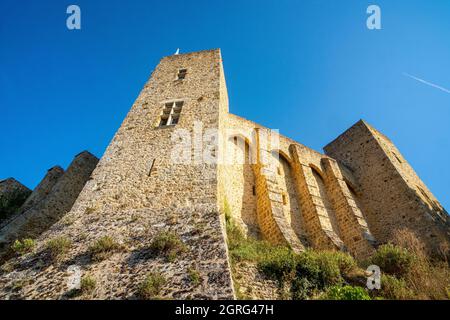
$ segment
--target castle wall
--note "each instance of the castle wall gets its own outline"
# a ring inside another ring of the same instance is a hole
[[[250,147],[248,143],[240,137],[230,137],[228,143],[230,144],[231,160],[230,164],[224,165],[225,175],[225,179],[223,179],[226,201],[227,210],[236,223],[241,227],[245,234],[256,238],[260,237],[260,232],[257,219],[257,210],[256,183],[253,165],[250,158]]]
[[[289,245],[296,253],[308,247],[329,250],[345,250],[358,258],[365,259],[372,253],[377,241],[386,242],[392,238],[395,231],[405,227],[410,228],[433,249],[449,240],[449,218],[446,212],[389,139],[363,122],[359,122],[327,146],[324,155],[258,124],[229,113],[226,85],[220,50],[210,50],[186,54],[169,56],[162,59],[143,88],[100,161],[86,152],[77,156],[64,174],[60,167],[52,168],[22,207],[23,213],[10,220],[0,231],[0,241],[5,247],[18,238],[29,237],[38,238],[34,252],[13,260],[19,271],[0,276],[0,298],[9,298],[18,294],[33,299],[53,299],[66,298],[68,293],[69,267],[80,267],[82,273],[95,279],[97,286],[91,298],[101,299],[136,298],[138,287],[150,272],[159,272],[167,280],[160,296],[176,299],[228,299],[235,298],[226,243],[225,214],[229,214],[248,236],[264,239],[274,244]],[[153,254],[149,248],[154,238],[171,233],[179,238],[188,249],[172,260]],[[47,242],[58,237],[67,238],[72,244],[63,258],[51,264],[44,263]],[[106,236],[112,238],[120,247],[102,261],[91,259],[90,248],[99,239]],[[12,293],[13,282],[30,279],[19,292]],[[188,279],[191,270],[198,272],[200,283],[196,284]],[[0,197],[8,193],[7,182],[1,182]],[[180,69],[187,70],[185,79],[178,79],[177,75]],[[10,181],[16,189],[22,189],[18,183]]]
[[[31,190],[13,178],[11,178],[0,181],[0,225],[9,219],[10,217],[15,215],[31,193]]]
[[[43,196],[60,173],[60,169],[56,169],[48,174],[41,185],[39,185],[35,194],[35,199],[41,198],[41,201],[37,203],[28,210],[16,216],[0,229],[0,243],[3,249],[0,251],[2,255],[10,243],[17,239],[28,238],[36,238],[69,211],[99,160],[88,152],[83,152],[75,157],[65,173],[57,179],[50,192],[46,197],[42,199]]]
[[[294,173],[290,163],[288,161],[283,155],[277,153],[273,153],[273,158],[274,164],[277,170],[276,179],[281,192],[282,197],[283,211],[288,224],[293,230],[302,243],[307,243],[307,238],[306,231],[301,210],[299,203],[299,199],[296,187],[296,183]]]
[[[207,129],[219,129],[221,110],[225,109],[226,99],[221,96],[225,89],[219,49],[194,53],[170,56],[162,59],[145,85],[80,195],[69,213],[38,240],[37,252],[44,248],[47,240],[59,236],[67,237],[74,244],[58,267],[64,270],[69,263],[80,266],[84,275],[88,274],[96,280],[97,287],[93,297],[98,299],[129,298],[135,297],[139,286],[150,272],[160,272],[167,281],[161,296],[177,299],[217,299],[230,298],[234,296],[225,240],[219,210],[217,180],[218,166],[202,158],[215,154],[213,137],[203,136]],[[34,285],[23,288],[29,298],[53,299],[63,297],[67,292],[68,273],[64,272],[55,273],[50,269],[42,269],[34,273]],[[175,233],[186,246],[188,251],[177,256],[175,261],[169,262],[164,257],[148,255],[149,247],[155,236],[170,232]],[[89,260],[89,246],[103,236],[110,236],[122,245],[121,251],[102,261]],[[175,101],[184,101],[178,124],[171,126],[159,127],[165,103]],[[201,278],[199,286],[189,281],[189,269],[195,269]],[[188,69],[185,80],[177,80],[177,73],[180,68]],[[188,161],[181,161],[186,153]]]
[[[269,130],[255,123],[229,113],[226,124],[227,134],[227,139],[223,139],[229,142],[231,137],[236,136],[247,141],[250,147],[250,153],[253,165],[252,167],[255,178],[256,208],[259,228],[263,238],[275,244],[287,244],[297,251],[301,251],[305,248],[291,226],[290,211],[287,205],[287,194],[286,197],[286,206],[283,201],[283,191],[281,183],[278,179],[277,166],[273,158],[270,139],[271,133]],[[286,137],[279,136],[274,141],[279,140],[279,144],[276,144],[277,152],[287,152],[289,144]],[[240,191],[225,188],[224,195],[233,194]],[[233,176],[227,175],[223,175],[224,182],[233,180]],[[224,168],[230,168],[226,164]],[[286,188],[286,183],[284,178],[283,180]],[[294,219],[296,223],[300,219]]]
[[[370,229],[378,242],[388,242],[397,230],[407,228],[414,232],[431,250],[435,251],[437,247],[447,242],[449,238],[448,217],[438,202],[425,187],[423,183],[390,140],[364,122],[360,121],[324,148],[327,154],[340,161],[350,169],[358,182],[355,188],[365,213]],[[427,204],[421,196],[418,187],[422,188],[430,199],[435,203],[435,208]]]
[[[351,172],[328,157],[279,134],[271,141],[267,128],[229,113],[227,123],[228,133],[248,142],[253,151],[249,153],[260,160],[253,166],[256,184],[257,209],[258,223],[263,237],[273,243],[285,243],[301,251],[306,245],[319,249],[346,249],[356,256],[363,258],[372,252],[374,241],[361,209],[358,205],[354,196],[349,190],[345,181],[354,184],[355,180]],[[238,185],[226,189],[226,195],[239,194],[242,190]],[[230,185],[237,179],[230,171],[223,179]],[[239,216],[239,211],[236,207],[234,216]]]
[[[302,145],[294,144],[290,147],[293,160],[293,168],[297,178],[296,182],[300,200],[302,214],[308,236],[308,240],[312,247],[320,249],[339,249],[345,247],[338,234],[337,225],[333,222],[334,216],[329,216],[335,212],[331,210],[326,189],[322,177],[317,177],[317,172],[321,167],[321,158],[324,156]]]
[[[328,196],[334,207],[334,220],[335,228],[339,228],[339,234],[349,252],[354,256],[360,259],[367,259],[374,251],[374,247],[376,243],[374,238],[370,231],[359,200],[346,181],[339,165],[336,160],[329,158],[323,158],[322,163],[325,171]]]
[[[22,213],[32,208],[47,197],[50,192],[55,185],[64,173],[64,169],[58,166],[49,169],[45,176],[27,199],[25,203],[21,206],[19,211]]]

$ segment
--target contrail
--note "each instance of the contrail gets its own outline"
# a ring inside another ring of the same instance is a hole
[[[450,94],[450,90],[435,84],[431,83],[427,81],[414,76],[407,73],[403,73],[403,75],[404,75],[415,80],[430,86],[441,90],[445,92]]]

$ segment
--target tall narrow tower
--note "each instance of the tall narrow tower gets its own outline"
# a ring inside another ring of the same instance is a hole
[[[361,120],[324,148],[326,154],[344,163],[353,173],[359,184],[357,187],[358,195],[364,207],[371,230],[377,240],[381,242],[389,241],[396,230],[407,228],[414,232],[432,252],[437,252],[444,243],[449,244],[450,235],[449,220],[448,214],[422,181],[389,138]]]
[[[206,131],[218,131],[223,113],[228,111],[225,82],[220,51],[210,50],[192,53],[174,55],[163,58],[142,90],[70,212],[43,237],[39,238],[39,245],[44,246],[45,241],[56,236],[68,237],[73,244],[66,256],[70,263],[81,267],[83,272],[95,278],[98,284],[95,298],[126,298],[137,294],[139,285],[151,273],[160,273],[167,281],[161,295],[178,299],[228,299],[234,296],[224,233],[219,215],[217,179],[218,165],[204,160],[205,152],[214,156],[215,150],[206,146],[212,142],[201,135]],[[31,292],[26,298],[59,298],[67,291],[67,274],[54,272],[43,269],[33,276],[38,284],[50,276],[54,281],[46,284],[44,290]],[[92,245],[105,236],[111,238],[120,244],[120,249],[112,251],[112,256],[104,260],[90,259]],[[189,280],[190,271],[199,275],[200,284]],[[155,238],[159,241],[152,249]]]

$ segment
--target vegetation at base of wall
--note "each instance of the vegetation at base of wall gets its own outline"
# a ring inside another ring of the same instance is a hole
[[[354,259],[349,255],[343,252],[321,251],[308,250],[299,254],[294,253],[289,247],[272,245],[268,242],[246,237],[230,216],[226,214],[226,223],[228,244],[232,265],[244,261],[249,261],[257,264],[258,270],[268,278],[278,281],[280,288],[288,286],[289,298],[294,299],[309,299],[318,295],[327,288],[334,285],[343,285],[347,282],[343,279],[351,277],[354,270],[358,268]]]
[[[411,267],[415,262],[417,260],[415,256],[406,249],[392,244],[387,244],[379,247],[370,260],[371,264],[379,266],[384,272],[390,275],[402,276],[406,274],[411,268]]]
[[[14,292],[16,292],[21,290],[26,286],[31,283],[32,283],[32,279],[27,277],[24,278],[15,280],[12,282],[11,289]]]
[[[87,275],[82,277],[80,285],[80,290],[82,294],[88,295],[92,293],[95,289],[96,287],[96,283],[95,279]]]
[[[431,259],[425,251],[425,247],[411,231],[407,230],[401,230],[396,232],[393,237],[392,243],[381,246],[368,262],[379,265],[382,273],[381,284],[381,290],[373,292],[373,296],[380,296],[386,299],[429,299],[433,300],[450,299],[449,293],[450,287],[450,269],[447,261],[443,260],[446,255],[445,253],[441,259]]]
[[[228,245],[233,271],[236,264],[243,261],[255,263],[259,271],[268,278],[276,280],[281,288],[288,288],[287,295],[282,298],[299,299],[400,299],[450,299],[450,270],[446,261],[431,260],[425,252],[424,247],[416,237],[409,232],[401,231],[394,237],[394,242],[380,246],[370,259],[364,262],[357,262],[349,255],[343,252],[310,250],[296,254],[290,248],[281,246],[274,246],[266,242],[246,237],[230,216],[225,211]],[[375,264],[379,266],[382,272],[381,289],[368,291],[365,287],[366,278],[364,271],[369,264]],[[239,277],[233,275],[235,282],[235,288],[239,297]]]
[[[15,267],[16,267],[12,260],[9,260],[0,265],[0,274],[5,273],[9,273],[13,271],[14,271]]]
[[[407,287],[407,282],[403,279],[399,279],[394,276],[388,275],[382,275],[381,280],[381,289],[374,294],[376,296],[382,297],[389,300],[409,300],[414,298],[414,292]]]
[[[147,275],[143,282],[139,285],[138,289],[137,294],[139,298],[147,300],[157,299],[161,298],[159,296],[163,287],[167,282],[163,275],[157,272],[152,272]]]
[[[150,244],[149,248],[153,255],[164,256],[169,262],[173,262],[180,255],[187,251],[187,247],[176,233],[164,231],[157,234],[153,239]]]
[[[94,291],[96,287],[96,280],[91,277],[86,275],[81,278],[80,283],[80,287],[78,288],[71,289],[71,290],[67,292],[65,296],[68,298],[73,298],[83,296],[87,296],[91,295]]]
[[[71,240],[66,237],[62,236],[49,240],[46,244],[46,250],[53,261],[59,260],[65,254],[69,251],[72,245],[72,244]]]
[[[189,279],[194,286],[198,286],[199,285],[201,281],[201,277],[199,271],[196,269],[191,267],[188,269],[188,273]]]
[[[258,262],[258,269],[268,277],[277,280],[280,285],[289,285],[292,299],[298,300],[311,298],[333,286],[338,286],[345,285],[347,279],[352,277],[352,271],[357,268],[357,264],[352,257],[345,253],[330,251],[321,251],[309,250],[296,254],[287,248],[277,248]]]
[[[110,236],[103,236],[90,245],[88,250],[92,260],[96,261],[100,261],[105,259],[111,256],[115,252],[116,252],[122,248],[120,244]]]
[[[15,241],[11,247],[11,248],[16,254],[21,255],[31,252],[34,248],[36,244],[35,240],[27,238],[25,239],[19,240],[15,240]]]
[[[347,286],[335,286],[329,287],[326,291],[320,298],[327,300],[372,300],[368,293],[364,288],[346,285]]]

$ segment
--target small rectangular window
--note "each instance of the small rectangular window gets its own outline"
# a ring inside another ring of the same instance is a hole
[[[151,162],[149,171],[148,172],[148,176],[150,177],[152,173],[152,172],[156,171],[154,170],[155,160],[157,159],[153,159]]]
[[[181,111],[184,103],[183,101],[177,101],[175,102],[171,102],[165,103],[163,109],[159,125],[160,127],[165,126],[174,125],[178,124],[180,116]]]
[[[185,79],[187,73],[187,69],[179,69],[177,76],[178,81],[179,80],[181,80]]]
[[[282,201],[283,205],[287,205],[287,198],[286,194],[282,194]]]

